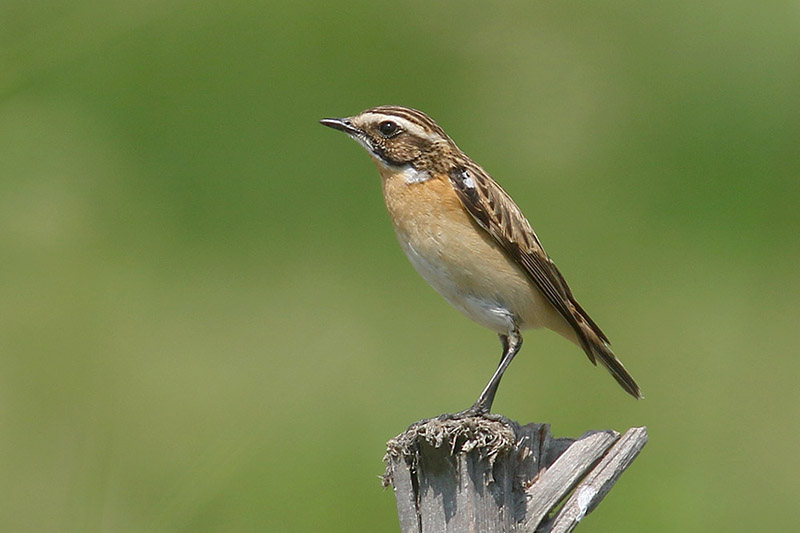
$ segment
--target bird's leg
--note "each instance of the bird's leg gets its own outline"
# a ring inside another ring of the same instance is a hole
[[[522,337],[519,332],[519,330],[515,328],[506,335],[501,334],[499,335],[503,348],[503,353],[499,364],[495,372],[490,380],[473,406],[467,411],[475,415],[485,414],[489,413],[502,376],[521,347],[522,343]]]
[[[481,396],[481,397],[486,396],[485,404],[487,407],[486,412],[489,412],[490,408],[493,403],[498,387],[499,389],[500,376],[495,383],[494,386],[490,392],[488,383]],[[498,364],[498,370],[505,359],[509,349],[509,336],[504,334],[497,334],[502,344],[502,350],[500,360]],[[476,407],[481,403],[479,398],[475,405]]]
[[[500,363],[501,365],[506,353],[508,351],[509,343],[508,345],[509,340],[508,335],[501,334],[497,334],[501,342],[502,346],[502,351],[500,360],[498,365],[498,367]]]

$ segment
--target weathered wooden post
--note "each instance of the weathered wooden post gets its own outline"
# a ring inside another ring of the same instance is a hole
[[[572,531],[583,517],[595,508],[647,442],[646,427],[631,428],[623,435],[613,431],[591,431],[576,439],[551,437],[548,424],[529,424],[524,426],[498,415],[472,416],[443,415],[436,418],[418,422],[387,443],[385,485],[394,487],[402,533],[529,533],[540,532],[559,533]]]

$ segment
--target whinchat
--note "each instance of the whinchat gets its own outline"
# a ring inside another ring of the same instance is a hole
[[[514,201],[485,171],[462,151],[434,120],[420,111],[400,106],[378,106],[347,118],[328,118],[320,121],[323,125],[345,132],[368,151],[379,170],[385,202],[401,247],[420,275],[453,306],[477,323],[498,333],[503,349],[500,364],[468,413],[477,414],[489,413],[502,375],[522,345],[521,329],[548,327],[581,347],[592,363],[602,362],[623,389],[636,398],[642,398],[639,386],[610,349],[607,337],[576,300],[562,275],[543,248],[530,224]]]

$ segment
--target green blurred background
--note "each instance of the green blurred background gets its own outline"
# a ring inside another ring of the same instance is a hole
[[[575,347],[550,333],[531,333],[500,390],[495,409],[522,422],[550,422],[556,435],[578,435],[589,429],[648,425],[652,442],[581,531],[789,531],[797,527],[799,417],[797,329],[800,324],[800,162],[797,145],[800,138],[800,13],[795,2],[535,2],[503,3],[423,2],[277,3],[246,1],[4,1],[0,7],[0,531],[398,531],[393,496],[378,484],[384,443],[414,420],[466,407],[473,401],[498,361],[498,339],[449,308],[415,273],[396,244],[382,201],[377,172],[359,145],[316,123],[321,117],[349,115],[378,104],[405,104],[428,112],[515,197],[580,299],[611,337],[617,352],[641,384],[648,399],[636,403]]]

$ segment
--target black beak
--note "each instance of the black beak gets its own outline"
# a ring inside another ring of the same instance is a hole
[[[326,118],[319,121],[322,125],[338,130],[342,131],[350,135],[357,135],[361,131],[354,127],[348,118]]]

